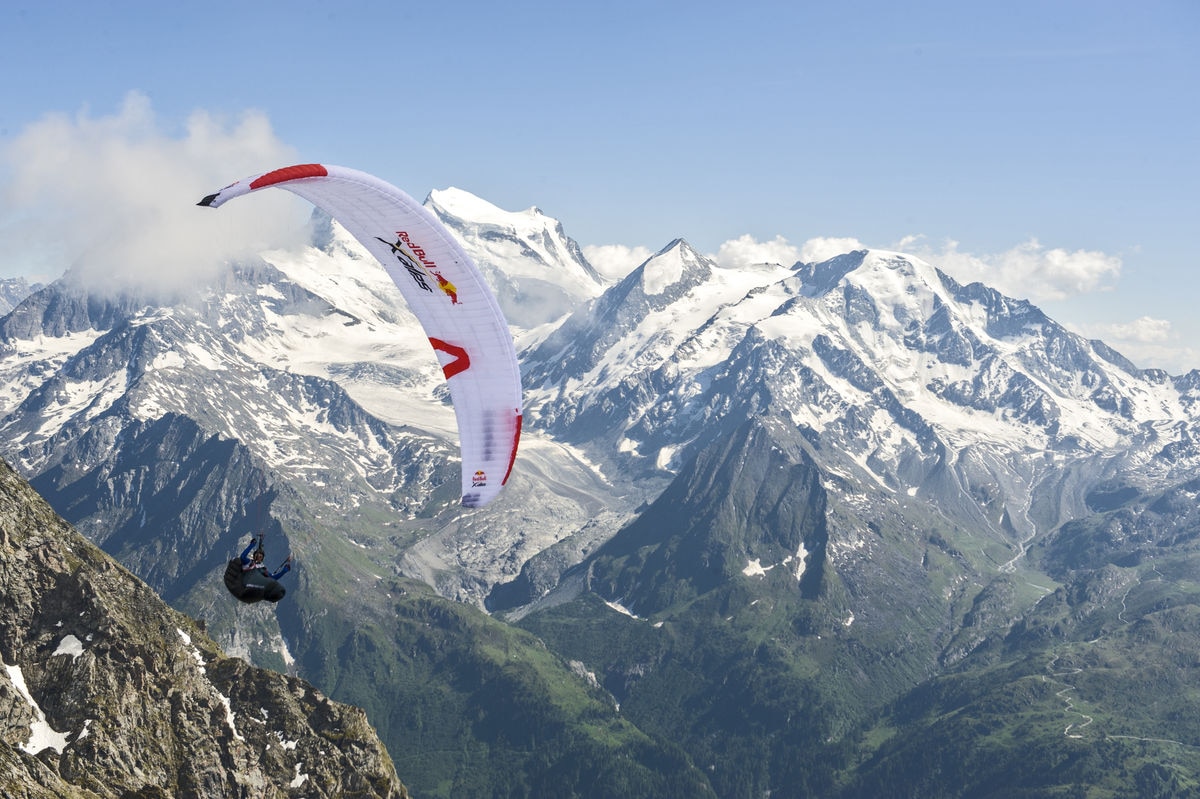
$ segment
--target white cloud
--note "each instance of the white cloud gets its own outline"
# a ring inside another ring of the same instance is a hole
[[[1181,375],[1200,368],[1200,349],[1188,346],[1174,336],[1170,341],[1156,342],[1143,342],[1135,340],[1122,341],[1109,336],[1098,337],[1126,357],[1140,368],[1157,368],[1162,369],[1173,375]]]
[[[1145,343],[1156,343],[1168,341],[1172,338],[1172,327],[1170,321],[1146,317],[1142,317],[1132,322],[1110,325],[1109,329],[1113,337],[1121,340]]]
[[[941,268],[960,282],[981,282],[1007,295],[1039,302],[1064,299],[1081,294],[1111,289],[1113,281],[1119,276],[1122,264],[1121,258],[1096,251],[1078,250],[1072,252],[1059,248],[1047,249],[1034,238],[998,254],[980,256],[960,251],[958,241],[948,240],[939,251],[927,245],[920,236],[908,236],[896,245],[897,250],[917,256]]]
[[[801,249],[801,260],[807,263],[817,263],[825,261],[836,256],[858,250],[866,249],[866,245],[854,238],[819,237],[807,240]]]
[[[213,210],[195,206],[202,197],[237,179],[293,162],[296,155],[278,140],[264,115],[249,111],[230,124],[201,111],[193,113],[180,134],[165,132],[145,95],[130,93],[116,114],[94,117],[86,109],[74,116],[49,115],[27,127],[0,151],[4,179],[0,197],[0,229],[9,245],[2,271],[53,280],[69,268],[94,287],[119,289],[129,286],[175,290],[211,273],[227,259],[281,244],[296,234],[308,212],[304,204],[284,193],[255,199],[253,207]]]
[[[590,264],[605,278],[616,281],[623,278],[653,255],[651,250],[643,246],[630,247],[622,245],[589,245],[582,248],[584,254]]]
[[[738,238],[726,241],[721,245],[717,254],[713,258],[723,266],[733,268],[766,263],[791,265],[800,260],[800,250],[791,244],[781,236],[776,236],[773,240],[766,242],[759,242],[748,233]]]
[[[736,239],[728,240],[721,245],[717,254],[711,257],[723,266],[733,268],[768,263],[790,266],[798,262],[812,263],[824,261],[842,254],[866,247],[856,238],[821,237],[809,239],[798,247],[790,243],[782,235],[761,243],[751,235],[745,234]]]
[[[1172,374],[1179,375],[1200,367],[1200,350],[1188,345],[1185,339],[1169,321],[1150,317],[1142,317],[1133,321],[1121,323],[1109,323],[1067,324],[1068,328],[1088,339],[1098,339],[1112,347],[1141,368],[1161,368]]]

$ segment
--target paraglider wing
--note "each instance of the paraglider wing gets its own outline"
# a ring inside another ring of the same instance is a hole
[[[496,497],[511,473],[521,431],[521,384],[514,343],[498,303],[476,266],[435,216],[401,190],[368,174],[343,167],[309,164],[286,167],[239,181],[200,201],[201,206],[217,207],[231,199],[262,188],[277,187],[291,191],[319,207],[346,228],[386,269],[423,327],[447,379],[459,429],[462,459],[462,505],[479,508]]]

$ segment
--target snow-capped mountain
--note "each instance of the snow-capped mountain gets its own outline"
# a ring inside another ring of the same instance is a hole
[[[1175,379],[1158,370],[1139,370],[1105,345],[1073,335],[1027,302],[1009,299],[980,284],[962,286],[924,261],[897,253],[860,250],[823,263],[725,270],[679,241],[665,248],[607,293],[567,319],[545,341],[524,355],[530,422],[572,442],[596,445],[615,468],[640,474],[674,470],[688,451],[749,418],[771,416],[806,432],[822,450],[825,468],[882,490],[922,497],[978,517],[978,523],[1023,541],[1082,512],[1086,492],[1100,479],[1118,479],[1145,486],[1184,480],[1200,467],[1195,446],[1197,373]],[[1064,488],[1066,476],[1082,469],[1090,473]]]
[[[653,498],[692,452],[751,418],[775,417],[803,432],[824,451],[820,461],[829,473],[887,493],[921,496],[953,516],[990,530],[1018,556],[1023,542],[1081,512],[1088,492],[1101,480],[1140,483],[1182,480],[1198,469],[1194,440],[1198,378],[1138,369],[1107,347],[1069,333],[1028,303],[1007,298],[981,285],[961,286],[931,265],[900,253],[855,251],[823,263],[723,268],[678,239],[607,290],[558,222],[536,210],[508,213],[458,189],[431,193],[428,203],[491,275],[506,306],[519,309],[528,430],[507,509],[490,521],[486,544],[471,526],[449,520],[426,529],[405,557],[406,569],[463,596],[513,576],[525,561],[560,541],[582,535],[568,561],[614,531],[634,506]],[[164,306],[88,293],[66,279],[30,298],[1,321],[5,451],[32,477],[55,469],[60,486],[96,463],[63,463],[66,442],[99,436],[118,447],[123,426],[173,415],[194,420],[208,434],[240,443],[268,471],[321,497],[333,515],[442,513],[449,506],[435,489],[452,464],[456,430],[437,365],[423,346],[419,328],[385,273],[339,226],[316,216],[313,247],[300,252],[264,252],[262,264],[240,266],[187,301]]]
[[[588,262],[577,243],[566,235],[560,222],[544,215],[536,206],[521,212],[507,212],[463,190],[452,188],[431,192],[425,204],[458,238],[494,287],[509,323],[520,329],[530,329],[556,320],[575,309],[580,302],[599,295],[607,283]]]
[[[30,284],[23,278],[5,278],[0,280],[0,315],[8,313],[27,296],[43,286],[39,283]]]
[[[580,596],[600,597],[597,613],[663,620],[708,592],[736,584],[720,602],[721,618],[785,607],[798,651],[819,639],[866,684],[886,680],[880,702],[966,654],[1054,588],[1025,553],[1067,521],[1200,479],[1200,372],[1177,377],[1136,367],[1104,344],[1076,337],[1027,302],[1007,298],[980,284],[960,285],[933,265],[901,253],[860,250],[823,262],[724,268],[677,239],[615,285],[605,285],[558,223],[535,209],[511,214],[456,189],[427,200],[487,273],[514,327],[525,386],[525,429],[512,478],[496,503],[465,514],[457,505],[456,429],[442,374],[421,330],[383,270],[337,225],[315,216],[311,248],[268,252],[175,300],[91,292],[67,277],[28,296],[0,321],[0,450],[64,515],[179,606],[232,633],[220,642],[237,655],[270,652],[284,664],[329,662],[316,630],[390,615],[389,579],[417,578],[448,597],[531,618]],[[266,529],[276,551],[299,551],[298,587],[280,616],[234,619],[214,574],[249,534]],[[613,696],[632,695],[641,662],[613,665]],[[345,669],[378,667],[366,649],[352,656]],[[866,650],[871,666],[852,662]]]
[[[326,217],[314,216],[313,246],[299,252],[267,252],[260,263],[235,265],[220,280],[174,302],[88,292],[68,277],[32,296],[0,322],[0,375],[4,376],[0,422],[6,455],[43,490],[85,492],[96,488],[114,496],[75,522],[102,541],[117,527],[147,525],[141,492],[111,487],[145,480],[113,471],[145,471],[146,436],[160,431],[159,419],[188,420],[195,427],[179,440],[209,437],[235,444],[270,484],[287,485],[315,520],[307,528],[332,526],[359,546],[373,547],[378,568],[393,569],[402,552],[405,571],[433,582],[444,581],[448,594],[477,597],[492,582],[513,577],[524,560],[598,518],[609,535],[624,516],[614,490],[578,453],[529,431],[524,437],[521,469],[487,527],[486,545],[466,543],[479,537],[477,523],[462,524],[446,478],[457,468],[457,430],[442,374],[418,324],[384,270],[344,231]],[[521,283],[574,274],[557,303],[599,290],[590,268],[557,223],[533,211],[508,218],[493,208],[475,250],[537,253]],[[231,547],[229,525],[240,517],[251,524],[270,513],[262,493],[239,498],[253,508],[226,508],[188,548],[199,556]],[[529,293],[513,281],[498,287],[500,296],[513,303]],[[459,206],[489,208],[483,201],[450,191]],[[562,315],[539,301],[533,324],[546,322],[539,314]],[[190,567],[178,562],[161,579],[174,580]],[[159,453],[166,463],[186,460],[186,453]],[[543,479],[564,483],[561,491],[545,491]],[[556,251],[567,260],[548,262]]]

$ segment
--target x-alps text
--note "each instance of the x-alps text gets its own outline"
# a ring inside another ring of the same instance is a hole
[[[436,263],[428,257],[424,249],[413,243],[407,231],[397,231],[397,240],[393,242],[377,237],[378,241],[388,246],[416,283],[422,290],[432,293],[434,289],[426,279],[427,275],[433,278],[439,290],[448,296],[453,304],[459,304],[457,288],[443,276]]]

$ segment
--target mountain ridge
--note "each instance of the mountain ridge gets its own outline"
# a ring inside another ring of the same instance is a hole
[[[409,795],[361,710],[333,703],[303,681],[249,667],[243,660],[226,657],[197,622],[169,608],[143,583],[72,530],[4,462],[0,463],[0,592],[6,598],[0,620],[0,651],[6,671],[0,678],[0,700],[5,708],[0,756],[7,768],[0,785],[9,797],[228,796],[254,792],[282,796],[301,788],[308,796],[360,795],[400,799]]]
[[[1200,376],[1139,369],[1106,345],[1071,334],[1034,306],[978,284],[961,285],[933,265],[901,253],[864,249],[815,264],[721,266],[677,238],[613,285],[592,282],[561,226],[533,210],[513,216],[488,206],[479,221],[448,199],[441,218],[491,273],[502,304],[512,309],[526,392],[526,428],[513,477],[493,507],[466,514],[454,505],[454,425],[439,372],[414,321],[365,254],[330,220],[313,217],[313,247],[231,266],[216,285],[175,306],[68,294],[65,284],[44,289],[0,322],[0,430],[19,445],[17,465],[46,472],[32,477],[92,535],[120,518],[122,557],[218,630],[235,627],[208,572],[256,528],[301,554],[286,606],[229,645],[257,636],[256,659],[326,678],[385,718],[394,712],[361,688],[369,674],[409,705],[433,713],[400,672],[431,680],[452,668],[423,649],[479,655],[456,636],[498,636],[502,620],[537,634],[563,663],[547,663],[547,682],[603,687],[643,738],[647,762],[671,762],[673,785],[690,784],[697,766],[718,795],[830,795],[847,778],[837,770],[863,726],[920,686],[961,669],[976,669],[1009,631],[1108,579],[1055,561],[1067,526],[1192,483],[1200,473],[1196,431]],[[497,764],[490,722],[458,742],[479,755],[473,762],[507,786],[527,779]],[[371,633],[350,630],[390,615],[459,620],[429,637],[413,624],[402,641],[372,622]],[[159,534],[138,531],[142,511],[163,506],[173,490],[182,507],[155,520]],[[156,451],[133,407],[162,422],[172,444]],[[155,553],[193,552],[200,564],[154,572]],[[1176,500],[1152,525],[1192,524]],[[431,770],[417,778],[428,792],[453,782]],[[524,258],[519,278],[496,278],[508,258]],[[457,604],[425,606],[420,582]],[[390,747],[420,750],[398,724]],[[461,712],[488,715],[486,698],[474,696]],[[683,759],[667,756],[664,741],[684,747]],[[491,621],[467,613],[470,607],[491,609]],[[1119,544],[1097,545],[1100,561]],[[517,773],[532,761],[514,752]]]

